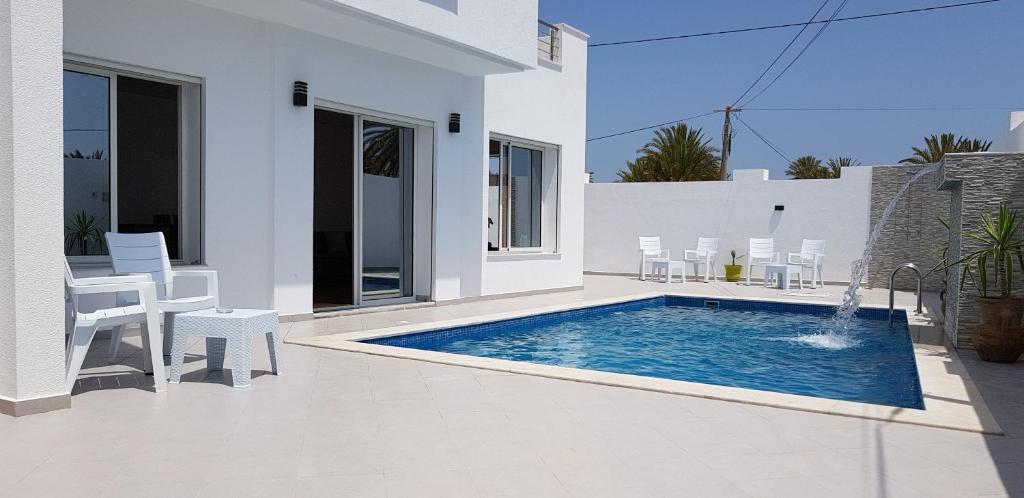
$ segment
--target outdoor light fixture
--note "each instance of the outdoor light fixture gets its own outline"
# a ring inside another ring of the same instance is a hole
[[[774,208],[775,211],[782,211],[785,209],[784,205],[775,205]]]
[[[451,113],[449,119],[449,124],[448,128],[450,133],[460,133],[461,125],[461,115],[458,113]]]
[[[293,105],[299,107],[306,107],[308,98],[308,86],[307,82],[301,81],[295,81],[293,87]]]

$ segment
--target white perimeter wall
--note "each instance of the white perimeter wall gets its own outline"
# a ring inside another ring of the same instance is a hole
[[[654,183],[595,183],[586,185],[585,250],[584,267],[586,271],[636,274],[638,270],[638,235],[662,236],[663,247],[671,250],[673,259],[681,259],[684,249],[693,249],[699,236],[720,238],[719,275],[723,277],[729,249],[736,249],[738,254],[746,254],[749,238],[774,238],[777,252],[798,252],[802,238],[826,240],[826,256],[823,274],[826,281],[849,281],[851,263],[861,255],[867,238],[870,207],[871,167],[843,168],[840,180],[768,180],[768,170],[736,170],[733,181]],[[774,211],[775,204],[785,205],[784,211]]]
[[[485,295],[582,286],[583,248],[583,178],[585,159],[587,46],[587,35],[562,25],[563,63],[560,67],[545,65],[524,73],[486,76],[486,99],[485,128],[486,132],[559,146],[560,150],[557,250],[554,254],[511,256],[487,254],[487,231],[481,230],[475,245],[484,257],[480,294]],[[480,174],[475,180],[482,195],[487,190],[487,147],[477,163]],[[485,226],[487,209],[486,202],[476,206]]]

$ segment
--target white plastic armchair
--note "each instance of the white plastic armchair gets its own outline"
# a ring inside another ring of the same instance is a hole
[[[66,389],[72,391],[90,346],[97,330],[107,328],[118,328],[138,322],[142,328],[144,371],[153,373],[155,390],[161,392],[166,390],[166,381],[159,332],[159,321],[156,303],[156,287],[147,275],[86,278],[75,278],[65,258],[65,292],[69,305],[70,328],[66,351]],[[134,294],[137,304],[85,312],[79,311],[79,296],[97,294]]]
[[[824,286],[822,274],[823,261],[825,256],[825,240],[803,239],[800,253],[788,253],[788,264],[793,265],[798,265],[803,268],[811,268],[811,289],[816,288],[816,282]]]
[[[767,270],[767,265],[779,263],[780,255],[774,248],[774,240],[771,238],[750,238],[749,242],[747,258],[747,274],[746,285],[750,285],[752,272],[754,266],[762,266]]]
[[[693,265],[694,275],[695,280],[699,278],[698,271],[701,264],[705,264],[704,275],[704,283],[709,282],[709,274],[717,281],[717,274],[715,266],[716,257],[718,252],[719,238],[711,238],[699,237],[696,250],[684,250],[684,262]],[[685,270],[684,272],[684,282],[685,280]]]
[[[662,249],[659,236],[639,236],[639,249],[640,255],[639,280],[646,280],[647,270],[647,265],[652,262],[658,260],[670,260],[669,249]]]
[[[173,320],[176,313],[195,311],[217,307],[219,303],[218,294],[218,280],[216,270],[172,270],[164,237],[161,232],[133,234],[107,232],[105,236],[115,274],[122,275],[144,274],[149,276],[156,285],[157,307],[163,315],[163,351],[169,355],[173,337]],[[180,297],[174,293],[174,279],[194,277],[206,279],[206,290],[204,295]],[[115,358],[121,341],[123,330],[119,327],[112,332],[110,353],[111,359]]]

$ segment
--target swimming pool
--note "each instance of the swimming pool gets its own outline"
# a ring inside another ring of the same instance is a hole
[[[660,297],[531,316],[362,341],[367,343],[578,368],[886,405],[904,408],[923,409],[922,394],[904,311],[897,310],[897,326],[888,328],[888,310],[861,309],[851,324],[852,346],[840,349],[821,348],[813,338],[835,311],[835,306],[673,296]]]

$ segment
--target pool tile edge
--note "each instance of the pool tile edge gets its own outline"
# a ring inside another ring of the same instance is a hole
[[[539,364],[364,343],[359,341],[482,323],[543,313],[570,310],[670,295],[693,297],[709,297],[673,292],[651,292],[477,316],[364,331],[305,338],[285,339],[287,343],[319,348],[361,353],[564,380],[734,402],[779,408],[1003,436],[1002,430],[955,352],[945,346],[914,345],[914,353],[926,409],[919,410],[733,387]],[[908,325],[919,326],[932,325],[921,317],[912,317],[912,308],[896,307],[907,311]],[[752,299],[744,297],[738,299],[809,304],[836,304],[776,299]]]

